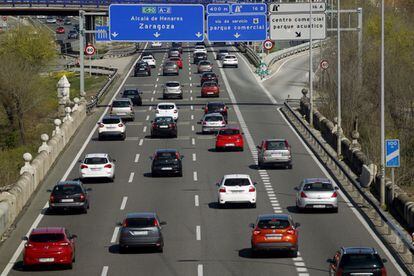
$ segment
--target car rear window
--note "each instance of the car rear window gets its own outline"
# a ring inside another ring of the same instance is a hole
[[[206,54],[201,52],[197,52],[196,54],[195,52],[195,56],[200,56],[198,57],[207,56]]]
[[[143,57],[142,60],[152,60],[153,58],[149,56],[145,56],[147,57]]]
[[[119,124],[121,121],[121,119],[117,118],[104,118],[102,121],[103,124]]]
[[[199,65],[210,65],[212,64],[208,61],[200,61]]]
[[[366,268],[382,268],[383,264],[381,258],[376,254],[345,254],[341,259],[340,265],[339,266],[344,269]]]
[[[224,108],[224,104],[220,103],[210,103],[207,105],[208,109],[219,109]]]
[[[129,107],[130,105],[131,104],[127,101],[113,101],[112,106],[115,107]]]
[[[149,227],[154,226],[155,222],[155,219],[153,218],[128,218],[130,219],[126,219],[126,226],[129,227],[138,227],[136,228]]]
[[[172,123],[174,121],[172,117],[158,117],[156,118],[155,118],[154,122],[159,123]]]
[[[267,141],[266,144],[266,149],[269,150],[284,150],[288,149],[287,145],[286,145],[285,141]]]
[[[171,57],[170,60],[173,61],[177,61],[181,59],[178,57]]]
[[[306,191],[333,191],[334,189],[333,185],[331,183],[315,182],[316,183],[311,183],[305,184],[303,190]]]
[[[203,87],[215,87],[218,85],[214,82],[205,82],[204,84],[203,82]]]
[[[71,185],[67,184],[69,185],[56,185],[53,190],[53,194],[58,195],[67,195],[78,194],[83,192],[80,186],[78,185]]]
[[[137,95],[140,93],[136,90],[124,90],[123,94],[126,95]]]
[[[174,66],[177,64],[174,62],[167,62],[166,61],[165,66]]]
[[[169,82],[165,84],[167,87],[178,87],[181,85],[179,83],[173,82]]]
[[[174,109],[174,105],[158,105],[158,109],[162,109],[169,110]]]
[[[288,220],[280,219],[263,219],[258,222],[258,227],[261,229],[285,229],[289,227],[290,226],[290,222]]]
[[[87,164],[92,164],[90,165],[97,164],[95,165],[102,164],[106,164],[108,162],[107,158],[103,157],[91,157],[89,158],[85,158],[84,163]]]
[[[243,178],[228,178],[230,179],[226,179],[224,183],[225,186],[246,186],[250,185],[250,183],[249,179]]]
[[[240,134],[240,131],[236,129],[223,129],[219,131],[219,135],[235,135]]]
[[[173,159],[171,158],[175,159],[176,157],[176,153],[174,152],[158,152],[156,155],[156,159]]]
[[[64,235],[62,234],[58,234],[49,233],[45,234],[34,234],[30,235],[30,239],[29,237],[30,242],[46,243],[47,242],[56,242],[63,241],[64,239]]]
[[[210,122],[217,121],[221,121],[225,119],[221,116],[206,116],[204,119],[204,121]]]
[[[229,55],[225,56],[225,59],[233,59],[237,58],[234,56]]]

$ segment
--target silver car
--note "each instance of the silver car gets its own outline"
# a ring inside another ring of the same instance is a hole
[[[183,99],[183,93],[181,84],[177,81],[168,81],[163,87],[163,98],[165,99],[173,97],[181,99]]]
[[[213,66],[211,62],[207,60],[201,60],[203,61],[199,61],[198,66],[198,73],[201,74],[205,72],[212,72],[213,68]]]
[[[299,210],[303,210],[308,208],[317,209],[329,209],[336,213],[338,210],[338,201],[337,199],[338,195],[337,191],[339,188],[328,179],[324,178],[309,178],[303,180],[301,184],[294,189],[297,191],[296,196],[296,205]]]
[[[118,99],[113,101],[111,105],[110,111],[110,115],[114,115],[119,117],[123,119],[128,119],[134,121],[135,117],[132,100],[130,99],[124,98],[126,99]]]
[[[163,66],[163,75],[165,76],[173,74],[174,75],[179,75],[179,68],[175,61],[166,61]]]
[[[202,132],[203,134],[208,133],[215,132],[222,128],[226,126],[226,121],[221,113],[210,113],[205,115],[204,115],[203,119],[199,122],[197,123],[202,125]]]
[[[257,146],[258,152],[258,164],[259,168],[263,168],[267,165],[275,165],[284,166],[287,168],[291,169],[292,165],[291,148],[287,140],[283,139],[267,139],[263,140],[259,146]]]

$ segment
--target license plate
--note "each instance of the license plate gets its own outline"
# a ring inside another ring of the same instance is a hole
[[[172,167],[162,167],[164,168],[160,168],[163,170],[172,170]]]
[[[225,145],[225,146],[230,147],[235,146],[235,144],[233,143],[228,143],[226,144]]]
[[[115,129],[117,127],[113,126],[109,126],[106,128],[111,129]]]
[[[160,128],[167,128],[169,127],[165,125],[161,125]]]
[[[148,231],[133,231],[133,233],[132,231],[133,235],[138,236],[143,236],[148,235]]]
[[[46,263],[50,262],[54,262],[54,258],[39,258],[39,262]]]
[[[121,113],[117,113],[117,115],[125,115],[127,114],[123,112]]]
[[[231,192],[236,193],[241,193],[245,191],[241,190],[234,190]]]
[[[283,238],[280,236],[266,236],[266,239],[271,240],[280,240]]]
[[[325,208],[325,205],[313,205],[314,208]]]
[[[100,171],[102,169],[100,168],[91,168],[92,171]]]
[[[61,202],[74,202],[74,199],[61,199]]]
[[[280,154],[271,154],[272,157],[282,157],[282,155]]]

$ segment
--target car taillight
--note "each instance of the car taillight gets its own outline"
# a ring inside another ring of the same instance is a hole
[[[387,276],[386,268],[384,266],[381,270],[381,276]]]
[[[157,128],[157,126],[154,122],[152,125],[153,128]]]
[[[63,242],[58,244],[60,245],[58,246],[68,246],[71,244],[68,242]]]
[[[99,126],[101,128],[103,128],[105,125],[102,123],[100,123]]]
[[[307,195],[303,192],[302,191],[300,195],[301,197],[302,198],[307,198]]]
[[[250,187],[249,190],[249,192],[255,192],[256,191],[255,187]]]
[[[172,124],[167,125],[171,128],[173,128],[174,125]]]
[[[158,219],[154,219],[154,226],[159,226],[159,224],[157,220]]]
[[[205,125],[208,123],[205,121],[204,120],[202,124]]]
[[[254,230],[253,233],[253,235],[258,235],[262,232],[259,230]]]
[[[82,169],[84,169],[88,168],[88,166],[83,164],[79,167]]]
[[[334,192],[331,197],[332,198],[336,198],[337,196],[337,192]]]
[[[220,193],[225,193],[226,192],[226,188],[225,187],[221,187],[219,190]]]
[[[124,220],[122,224],[122,227],[127,227],[128,225],[127,220]]]
[[[113,110],[113,107],[111,105],[110,107],[110,112],[114,111]]]
[[[52,204],[55,200],[55,199],[53,195],[50,195],[50,198],[49,200]]]
[[[31,248],[34,246],[32,244],[28,242],[28,243],[25,244],[25,248]]]
[[[106,168],[112,168],[112,165],[111,164],[107,164],[103,167]]]
[[[295,234],[295,230],[291,229],[289,230],[287,230],[286,233],[290,235],[294,235]]]
[[[117,125],[119,126],[117,127],[121,127],[125,126],[121,123]]]
[[[80,195],[80,200],[83,201],[85,200],[85,195],[83,194]]]
[[[174,110],[174,113],[177,113],[178,111],[179,110]]]

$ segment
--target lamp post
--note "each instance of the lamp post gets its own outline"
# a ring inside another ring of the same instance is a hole
[[[386,206],[385,205],[385,117],[385,103],[384,80],[384,68],[385,70],[384,60],[385,56],[384,51],[384,0],[382,0],[381,7],[381,112],[381,168],[380,202],[382,207]]]
[[[340,160],[341,156],[341,135],[342,137],[341,118],[341,29],[340,31],[341,25],[341,15],[340,11],[341,7],[340,4],[340,0],[337,0],[337,67],[337,121],[337,155]]]
[[[309,87],[310,107],[310,111],[309,122],[311,127],[313,127],[313,108],[314,110],[313,103],[313,66],[312,48],[313,44],[312,35],[312,0],[309,0],[309,7],[310,11],[309,18],[309,22],[310,26],[309,31],[309,48]]]

